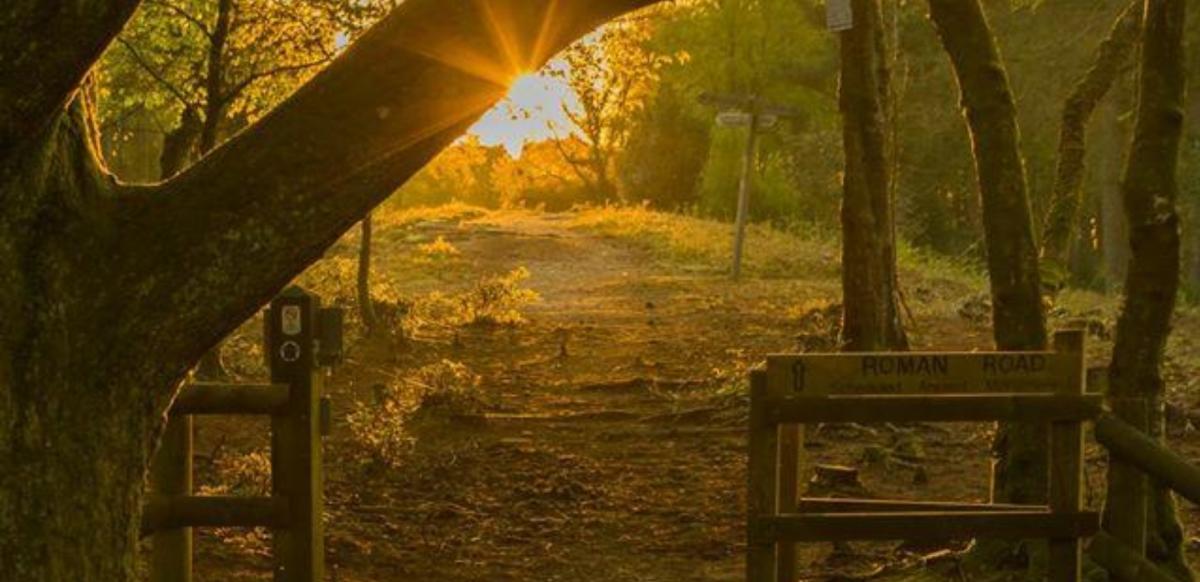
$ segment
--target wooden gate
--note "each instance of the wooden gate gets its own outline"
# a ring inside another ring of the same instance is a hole
[[[1055,351],[1037,352],[786,355],[769,357],[766,369],[752,372],[749,430],[747,579],[751,582],[793,582],[796,578],[796,542],[905,539],[1004,538],[1049,540],[1049,579],[1053,582],[1074,582],[1081,579],[1082,539],[1099,531],[1099,516],[1082,508],[1083,446],[1081,423],[1101,415],[1101,397],[1085,394],[1084,332],[1066,330],[1055,335]],[[823,422],[953,422],[1013,421],[1049,424],[1049,504],[1036,506],[845,499],[800,498],[800,483],[804,470],[804,425]]]
[[[270,384],[248,385],[193,383],[184,387],[171,408],[167,428],[151,470],[151,497],[144,509],[142,534],[152,536],[151,582],[190,582],[192,578],[192,527],[271,527],[275,582],[317,582],[323,579],[324,562],[322,514],[321,436],[328,432],[328,401],[322,397],[323,367],[335,365],[340,359],[343,315],[340,309],[321,309],[319,298],[294,286],[279,296],[266,311],[264,348],[270,369]],[[258,498],[192,496],[192,415],[266,415],[271,417],[271,496]]]

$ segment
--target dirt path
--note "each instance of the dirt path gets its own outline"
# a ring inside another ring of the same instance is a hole
[[[560,216],[513,212],[459,223],[425,223],[404,236],[428,242],[440,236],[460,252],[454,267],[419,276],[402,257],[380,256],[378,265],[401,282],[404,293],[467,288],[481,275],[525,267],[542,300],[526,309],[527,323],[511,329],[464,328],[449,335],[430,334],[401,348],[383,341],[360,344],[328,385],[334,401],[335,431],[327,443],[328,546],[331,581],[733,581],[742,579],[744,492],[744,402],[740,381],[747,366],[771,352],[795,350],[798,334],[821,329],[820,311],[797,309],[837,299],[836,281],[803,279],[749,280],[736,285],[721,277],[658,264],[645,250],[571,229]],[[985,427],[829,427],[808,444],[820,460],[860,467],[867,495],[981,501],[987,496],[988,433]],[[410,458],[399,468],[366,467],[355,461],[344,417],[357,403],[370,401],[375,386],[400,382],[415,369],[445,359],[461,362],[481,377],[488,404],[480,415],[419,432]],[[865,575],[931,550],[897,551],[896,544],[858,544],[841,548],[805,547],[802,559],[809,580]],[[267,579],[262,542],[237,544],[205,536],[198,561],[201,580]],[[924,337],[939,337],[942,345],[984,347],[987,335],[982,324],[949,314],[924,318]]]

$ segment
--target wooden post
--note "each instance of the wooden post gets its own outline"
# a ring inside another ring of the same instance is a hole
[[[1082,492],[1083,472],[1083,433],[1080,421],[1052,422],[1050,430],[1050,459],[1049,505],[1052,512],[1079,513],[1083,508]],[[1079,582],[1082,578],[1082,546],[1079,537],[1067,538],[1053,538],[1049,540],[1048,579],[1052,582]],[[1065,330],[1054,334],[1055,352],[1071,355],[1077,364],[1070,368],[1071,380],[1058,390],[1061,395],[1083,396],[1086,389],[1084,358],[1085,330]]]
[[[748,438],[749,442],[748,483],[747,547],[746,574],[747,582],[778,582],[776,542],[763,535],[758,522],[762,518],[773,517],[778,513],[779,469],[779,448],[778,427],[769,421],[767,412],[764,408],[768,393],[766,372],[762,370],[756,370],[750,373],[750,406]]]
[[[780,512],[792,513],[798,510],[801,494],[802,479],[804,468],[803,447],[805,430],[804,425],[794,424],[787,424],[778,426],[779,440],[779,485],[777,507]],[[797,545],[793,543],[781,543],[778,548],[777,564],[779,582],[794,582],[797,578]]]
[[[193,450],[192,437],[193,429],[191,415],[177,415],[169,418],[158,450],[152,463],[151,475],[153,496],[160,499],[169,497],[190,495],[192,491],[192,458]],[[193,532],[189,526],[155,532],[152,538],[152,551],[150,567],[150,582],[192,582]]]
[[[1107,495],[1103,526],[1105,530],[1138,556],[1144,556],[1147,531],[1146,507],[1147,503],[1147,477],[1140,469],[1122,460],[1119,456],[1109,454]],[[1148,410],[1145,400],[1140,398],[1108,398],[1109,404],[1115,416],[1139,431],[1146,432],[1148,427]],[[1137,580],[1124,578],[1117,574],[1117,579],[1126,582],[1138,582]]]
[[[759,119],[758,108],[756,103],[754,108],[750,115],[749,134],[743,156],[738,195],[733,254],[732,277],[736,280],[740,278],[745,233],[749,210],[749,201],[753,184],[753,178]]]
[[[323,580],[324,559],[322,517],[323,500],[321,470],[320,414],[321,380],[316,364],[316,330],[319,298],[293,286],[278,297],[268,309],[268,349],[272,383],[290,385],[289,400],[282,414],[272,417],[272,494],[286,500],[290,522],[286,528],[274,531],[275,582],[318,582]]]

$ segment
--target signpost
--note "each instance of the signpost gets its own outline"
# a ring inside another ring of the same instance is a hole
[[[1084,332],[1079,329],[1056,333],[1053,351],[769,355],[766,368],[751,372],[747,479],[747,581],[752,582],[793,582],[796,578],[796,542],[890,539],[1037,538],[1049,540],[1046,578],[1055,582],[1082,581],[1082,540],[1099,531],[1099,514],[1083,508],[1083,444],[1081,423],[1097,419],[1102,413],[1102,396],[1085,392]],[[1048,502],[1034,505],[992,504],[900,500],[812,498],[800,496],[808,475],[803,444],[807,425],[834,422],[997,422],[1032,422],[1047,426]],[[1151,579],[1139,573],[1137,579]]]
[[[797,116],[797,112],[790,108],[771,104],[755,95],[744,96],[736,95],[720,95],[705,93],[700,96],[701,103],[722,108],[715,120],[720,127],[749,127],[749,134],[743,155],[741,173],[739,180],[737,208],[733,246],[733,261],[731,274],[735,280],[740,278],[741,262],[745,236],[745,230],[749,209],[749,200],[752,188],[752,177],[757,146],[758,132],[775,126],[781,118]]]
[[[1074,361],[1068,356],[1055,352],[986,352],[932,353],[909,352],[903,353],[792,355],[769,356],[767,366],[767,377],[772,386],[789,386],[789,395],[802,396],[834,395],[945,394],[1053,392],[1067,384]]]

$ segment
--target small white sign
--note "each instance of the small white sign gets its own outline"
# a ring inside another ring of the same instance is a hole
[[[851,0],[827,0],[827,27],[832,32],[838,32],[852,29],[854,25],[853,9]]]
[[[301,310],[300,306],[294,305],[282,306],[281,321],[282,319],[282,333],[289,336],[299,335],[302,330],[302,323]]]
[[[748,126],[751,121],[751,114],[741,111],[723,111],[718,114],[716,119],[719,126],[724,127],[741,127]]]

